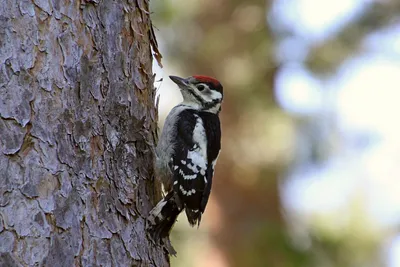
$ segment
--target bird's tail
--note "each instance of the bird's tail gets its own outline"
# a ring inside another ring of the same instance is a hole
[[[198,226],[200,225],[202,213],[197,209],[198,210],[191,209],[187,207],[186,206],[185,210],[189,224],[193,227],[197,224]]]
[[[168,237],[175,222],[182,209],[179,204],[179,202],[176,198],[174,192],[169,192],[150,212],[148,218],[148,232],[152,238],[155,242],[159,242],[162,238]]]

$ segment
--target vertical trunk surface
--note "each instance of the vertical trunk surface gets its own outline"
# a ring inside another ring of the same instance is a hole
[[[148,0],[124,1],[114,1],[2,0],[0,7],[0,266],[168,266],[168,259],[161,248],[154,247],[147,239],[145,231],[145,218],[151,207],[156,194],[153,188],[153,154],[157,117],[157,111],[154,105],[155,92],[153,86],[151,43],[156,44],[152,34],[148,8]]]

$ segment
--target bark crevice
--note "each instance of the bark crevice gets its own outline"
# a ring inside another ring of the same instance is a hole
[[[11,266],[39,265],[44,266],[168,266],[168,258],[161,247],[156,247],[148,241],[145,229],[145,218],[159,192],[154,186],[153,168],[154,148],[158,117],[155,102],[154,77],[152,73],[151,23],[148,10],[148,1],[88,1],[74,2],[29,0],[18,2],[6,0],[0,11],[0,251],[0,265]]]

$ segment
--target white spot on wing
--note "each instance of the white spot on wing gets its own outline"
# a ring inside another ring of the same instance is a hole
[[[196,151],[189,151],[188,154],[188,158],[191,159],[191,160],[193,164],[198,166],[202,169],[207,169],[207,161],[205,157],[203,157],[203,153],[199,153],[201,152],[194,150]]]
[[[188,169],[192,170],[194,173],[198,173],[198,170],[196,165],[188,163],[187,165]]]
[[[182,187],[184,186],[180,185],[180,191],[181,191],[183,195],[185,195],[189,196],[196,193],[196,190],[195,189],[187,190],[187,191]]]
[[[192,174],[194,175],[187,175],[183,176],[185,180],[192,180],[197,178],[197,174]]]
[[[182,185],[179,186],[181,187],[179,187],[183,195],[186,195],[187,193],[188,192],[184,189]]]
[[[195,165],[191,165],[190,163],[187,165],[189,169],[190,169],[195,173],[193,174],[189,174],[183,173],[185,172],[181,169],[179,169],[179,173],[185,180],[189,180],[196,179],[197,177],[197,173],[199,172]],[[205,172],[202,168],[201,171],[202,173],[206,173]]]

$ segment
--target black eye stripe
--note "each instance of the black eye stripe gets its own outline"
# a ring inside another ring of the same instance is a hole
[[[217,105],[221,103],[222,99],[215,99],[210,102],[206,101],[201,95],[198,95],[198,93],[192,89],[191,88],[190,93],[196,100],[200,102],[202,106],[202,110],[208,110],[215,107]],[[210,90],[212,90],[211,88]]]
[[[194,83],[193,83],[199,91],[202,91],[207,88],[210,90],[219,92],[219,93],[223,94],[223,89],[222,85],[218,84],[216,87],[216,85],[211,83],[205,82],[194,81]],[[205,88],[201,89],[199,89],[199,85],[203,85]]]

